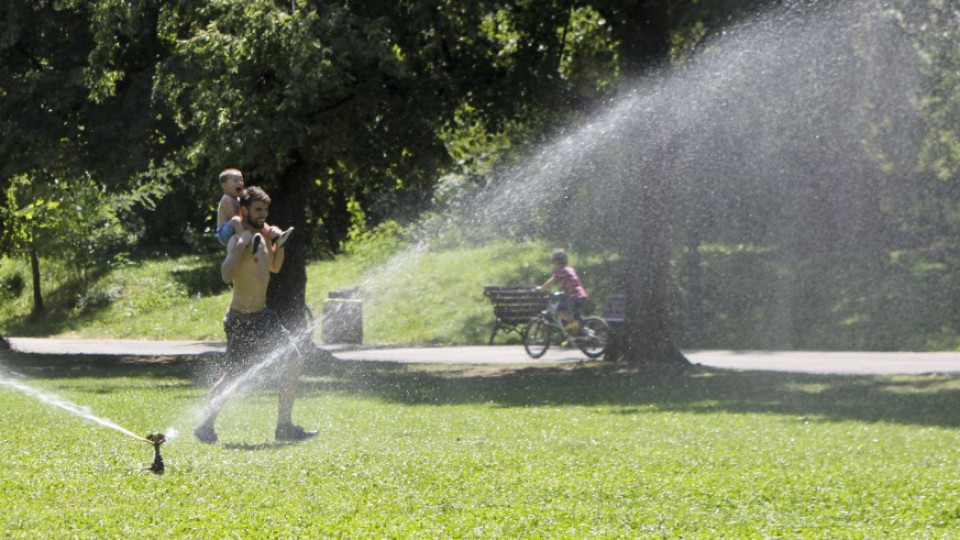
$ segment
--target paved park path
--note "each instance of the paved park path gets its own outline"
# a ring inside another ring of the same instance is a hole
[[[722,350],[689,350],[684,352],[693,363],[725,369],[775,371],[833,374],[887,374],[960,373],[960,353],[944,352],[919,353],[903,352],[736,351]],[[520,345],[434,347],[398,347],[321,345],[338,359],[347,360],[414,363],[473,364],[543,364],[580,362],[586,359],[578,350],[553,348],[541,359],[530,359]],[[193,356],[224,351],[223,342],[183,341],[160,341],[36,338],[8,338],[14,351],[27,353],[50,354],[85,354],[135,356]]]

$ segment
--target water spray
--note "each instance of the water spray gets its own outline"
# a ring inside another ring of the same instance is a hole
[[[45,403],[59,408],[103,426],[114,430],[136,439],[153,445],[155,450],[154,461],[148,469],[156,474],[164,474],[164,464],[159,448],[167,440],[165,435],[158,433],[142,437],[112,421],[95,415],[86,407],[78,405],[58,396],[44,392],[18,381],[5,377],[14,373],[0,369],[0,385],[16,390],[24,394],[32,396]]]

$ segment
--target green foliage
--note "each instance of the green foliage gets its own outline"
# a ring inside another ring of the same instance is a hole
[[[381,263],[394,254],[403,249],[406,229],[396,221],[390,220],[381,223],[375,227],[369,228],[356,221],[351,229],[350,235],[344,247],[345,254],[349,254],[351,260],[357,261],[365,266],[372,267]]]
[[[512,138],[510,132],[506,130],[499,133],[490,133],[487,128],[482,113],[469,104],[464,103],[455,112],[450,122],[444,127],[442,134],[447,150],[458,172],[469,177],[473,177],[489,174],[496,163],[510,147]],[[438,189],[435,197],[441,201],[451,197],[451,194]],[[452,195],[460,195],[459,191],[453,190]]]
[[[696,371],[686,376],[653,378],[647,373],[587,366],[569,369],[462,366],[309,366],[295,409],[295,420],[322,432],[320,438],[300,444],[274,444],[275,398],[271,383],[230,403],[217,426],[223,444],[206,446],[191,439],[195,410],[203,404],[205,361],[153,362],[7,357],[7,366],[29,375],[20,381],[80,404],[138,434],[160,431],[178,434],[162,447],[167,474],[157,477],[143,471],[152,459],[152,447],[0,386],[0,407],[6,411],[0,456],[8,468],[0,479],[0,527],[9,538],[71,537],[338,537],[628,538],[661,537],[950,537],[960,524],[954,490],[960,479],[957,376],[862,377]]]
[[[960,79],[957,74],[960,66],[960,49],[955,38],[960,29],[953,6],[948,3],[931,0],[920,2],[895,2],[891,8],[899,23],[910,36],[922,69],[928,78],[928,94],[923,95],[919,104],[927,119],[926,130],[918,161],[918,168],[931,173],[942,180],[955,181],[960,170],[960,135],[955,120],[960,109]]]
[[[560,32],[564,54],[560,60],[559,73],[579,94],[594,99],[603,98],[619,77],[620,65],[619,53],[620,45],[613,36],[613,32],[607,20],[593,6],[571,7],[569,20]]]
[[[14,269],[12,272],[4,268],[0,274],[0,298],[7,299],[19,297],[23,292],[26,286],[26,283],[23,272],[19,269]]]
[[[960,218],[955,180],[959,159],[957,19],[949,2],[859,2],[865,18],[851,28],[853,38],[807,71],[792,66],[765,86],[755,82],[785,64],[780,54],[744,56],[745,64],[717,73],[695,90],[724,89],[704,101],[692,95],[657,102],[658,78],[633,79],[642,69],[669,61],[695,69],[730,44],[710,37],[761,6],[784,4],[790,13],[836,4],[754,0],[593,2],[551,0],[322,3],[301,1],[187,2],[68,0],[0,4],[0,182],[7,253],[41,246],[46,266],[58,258],[83,276],[112,245],[118,249],[144,231],[141,247],[155,253],[208,240],[218,169],[237,165],[275,194],[280,218],[293,220],[310,244],[301,254],[352,252],[356,270],[384,261],[409,237],[450,218],[444,211],[469,207],[475,192],[510,177],[499,174],[557,131],[566,133],[609,99],[621,82],[654,99],[649,136],[631,154],[614,145],[574,166],[573,181],[539,209],[545,215],[534,227],[491,233],[440,226],[424,259],[483,243],[493,237],[527,240],[531,230],[586,252],[601,238],[621,239],[625,216],[646,215],[675,229],[658,254],[679,253],[681,244],[757,244],[777,256],[706,261],[715,326],[708,342],[853,346],[953,346],[953,308],[923,301],[953,288],[950,251]],[[114,288],[82,291],[60,286],[62,312],[108,310],[126,297]],[[881,305],[894,301],[909,307],[917,322],[911,339],[880,338],[897,326]],[[887,66],[919,66],[924,80],[884,76]],[[665,255],[634,262],[636,270],[669,265]],[[193,275],[191,288],[205,295],[223,292]],[[831,22],[812,18],[804,33],[830,32]],[[604,176],[627,181],[608,190],[591,183]],[[809,23],[790,17],[778,39]],[[725,87],[739,72],[758,73],[743,85]],[[651,195],[652,208],[638,213],[636,195]],[[555,217],[576,214],[574,231]],[[429,225],[408,225],[428,209]],[[599,258],[624,247],[598,246]],[[719,291],[739,291],[744,305]],[[870,32],[897,25],[894,35]],[[774,297],[792,309],[770,308]],[[899,39],[907,39],[912,48],[898,50]],[[910,263],[886,260],[894,252]],[[625,214],[610,210],[626,200]],[[910,283],[903,294],[893,280]],[[657,243],[668,236],[644,233]],[[613,162],[624,168],[593,168]]]
[[[136,206],[152,206],[154,198],[162,192],[161,188],[152,184],[145,184],[130,192],[111,193],[91,178],[67,179],[38,174],[33,176],[21,176],[12,180],[5,194],[6,207],[0,209],[5,223],[4,240],[12,253],[34,253],[47,258],[64,258],[82,279],[90,269],[105,262],[104,255],[131,244],[136,240],[138,231],[132,230],[124,219]]]
[[[8,205],[3,211],[5,240],[17,254],[36,252],[43,256],[67,255],[67,259],[73,261],[78,275],[82,276],[97,257],[100,245],[108,251],[114,244],[120,243],[123,232],[115,215],[110,212],[112,206],[103,199],[103,193],[92,180],[73,182],[46,178],[39,180],[25,176],[14,179],[5,195]]]

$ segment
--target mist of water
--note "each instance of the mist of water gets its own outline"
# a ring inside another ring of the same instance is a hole
[[[226,402],[238,395],[263,382],[264,375],[271,369],[277,366],[290,355],[301,353],[297,345],[311,338],[320,322],[319,318],[307,324],[305,328],[292,333],[290,341],[273,350],[258,362],[254,364],[211,397],[203,408],[194,416],[201,421],[208,417],[211,412],[222,408]],[[396,276],[398,272],[415,271],[421,257],[427,249],[427,243],[416,242],[391,257],[384,263],[377,265],[360,277],[357,284],[367,299],[378,299],[384,297],[388,285]],[[335,305],[330,313],[332,317],[340,316],[339,310],[344,305]]]
[[[625,239],[641,233],[624,225],[642,206],[646,191],[669,187],[667,219],[677,228],[709,232],[712,241],[776,246],[786,254],[829,246],[838,253],[854,252],[884,232],[876,228],[877,195],[884,182],[897,182],[896,171],[916,155],[921,137],[916,102],[923,85],[917,53],[907,41],[896,12],[878,1],[791,3],[787,8],[762,13],[706,40],[683,66],[650,73],[626,83],[622,92],[592,112],[574,120],[518,164],[489,176],[486,186],[451,210],[441,212],[418,224],[419,235],[405,251],[357,278],[366,306],[389,301],[396,274],[416,271],[423,253],[433,245],[469,239],[569,238],[569,245],[622,251]],[[279,360],[271,355],[222,396],[224,400]],[[795,293],[787,282],[779,293],[786,327]]]
[[[891,231],[883,209],[898,202],[885,199],[914,172],[925,129],[918,105],[927,83],[923,59],[900,23],[898,11],[876,0],[842,2],[803,2],[757,15],[705,41],[684,65],[653,72],[627,82],[617,97],[574,120],[516,164],[488,175],[484,185],[418,226],[417,246],[458,245],[496,240],[550,239],[571,249],[628,254],[630,247],[648,241],[639,221],[669,220],[674,242],[685,241],[684,235],[715,244],[761,246],[786,267],[808,255],[831,254],[837,269],[862,266],[873,246],[890,246]],[[782,280],[765,300],[778,311],[756,335],[776,336],[763,343],[787,347],[795,343],[791,329],[800,302],[810,302],[791,280]],[[388,283],[392,261],[363,284],[365,303],[381,302],[389,292],[378,280],[385,276]],[[646,214],[651,200],[667,209]]]
[[[260,361],[254,364],[211,397],[204,408],[198,415],[198,419],[202,421],[213,411],[221,409],[225,403],[236,395],[261,382],[263,374],[269,369],[277,365],[289,355],[294,354],[300,354],[294,338],[287,343],[273,350]],[[308,332],[312,332],[312,327],[302,331],[301,338],[310,335]]]
[[[148,443],[152,445],[153,443],[145,438],[121,426],[112,420],[93,414],[88,407],[79,405],[54,394],[40,390],[21,381],[22,376],[15,374],[4,369],[0,369],[0,385],[35,398],[48,405],[55,407],[92,422],[103,427],[108,428],[128,436]]]
[[[415,272],[423,256],[429,250],[429,244],[423,240],[419,240],[412,243],[398,253],[392,256],[385,262],[374,267],[363,274],[357,284],[367,298],[381,298],[391,289],[399,274],[407,272]]]
[[[414,271],[428,246],[453,230],[482,236],[518,238],[546,233],[618,247],[619,240],[635,232],[623,229],[623,216],[638,209],[644,185],[667,181],[680,203],[673,213],[677,222],[699,220],[701,228],[713,226],[742,209],[738,222],[766,223],[753,238],[835,222],[829,231],[840,236],[838,244],[855,245],[870,236],[871,222],[857,204],[876,189],[881,168],[896,168],[895,162],[915,154],[918,143],[915,103],[920,79],[915,53],[906,46],[894,16],[874,2],[837,2],[809,12],[784,11],[768,13],[734,27],[706,42],[685,67],[646,75],[598,111],[573,124],[518,165],[494,175],[484,190],[463,204],[461,214],[444,213],[421,225],[424,234],[404,251],[360,277],[358,284],[367,303],[384,301],[398,272]],[[30,386],[0,370],[0,384],[92,422],[140,440],[149,441],[86,408]],[[313,333],[314,322],[290,343],[273,351],[213,397],[205,411],[218,408],[296,350],[296,341]],[[797,189],[821,188],[835,210],[830,217],[814,214],[805,219]],[[781,206],[764,210],[750,205],[749,199],[776,200],[779,194]],[[816,185],[809,178],[829,179]]]
[[[920,77],[915,55],[893,15],[874,2],[837,2],[807,11],[790,10],[767,13],[734,27],[706,42],[685,66],[645,76],[592,117],[566,131],[519,165],[497,176],[472,205],[466,220],[471,226],[520,234],[548,231],[556,235],[580,236],[598,241],[634,233],[624,229],[623,216],[639,209],[645,188],[668,184],[678,204],[673,214],[680,224],[692,214],[706,225],[726,219],[718,213],[740,213],[740,222],[770,220],[763,232],[772,235],[788,226],[792,234],[804,235],[804,226],[817,223],[824,215],[807,214],[800,189],[820,189],[839,224],[831,229],[849,243],[861,242],[869,224],[860,201],[867,201],[895,162],[915,155],[919,140],[916,104]],[[775,201],[779,195],[783,203],[766,211],[749,206],[751,200]]]
[[[290,341],[275,349],[258,362],[253,365],[210,398],[203,409],[197,413],[196,418],[202,421],[213,411],[221,409],[227,401],[254,386],[262,383],[263,376],[272,368],[278,365],[291,354],[300,354],[297,344],[311,338],[321,321],[315,319],[304,328],[292,334]],[[367,299],[381,299],[387,292],[387,287],[396,277],[399,272],[414,271],[428,247],[425,242],[414,242],[405,249],[392,256],[384,263],[377,265],[361,276],[357,284]],[[334,307],[329,316],[336,317],[340,315],[338,309],[343,305]]]

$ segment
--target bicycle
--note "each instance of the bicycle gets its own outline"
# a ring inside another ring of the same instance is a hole
[[[563,321],[557,313],[563,293],[552,293],[545,309],[528,323],[523,333],[523,344],[528,355],[533,358],[540,358],[547,352],[555,335],[562,337],[562,341],[566,341],[575,345],[589,358],[598,358],[604,353],[610,331],[609,326],[604,319],[597,317],[583,317],[578,333],[568,332]]]

